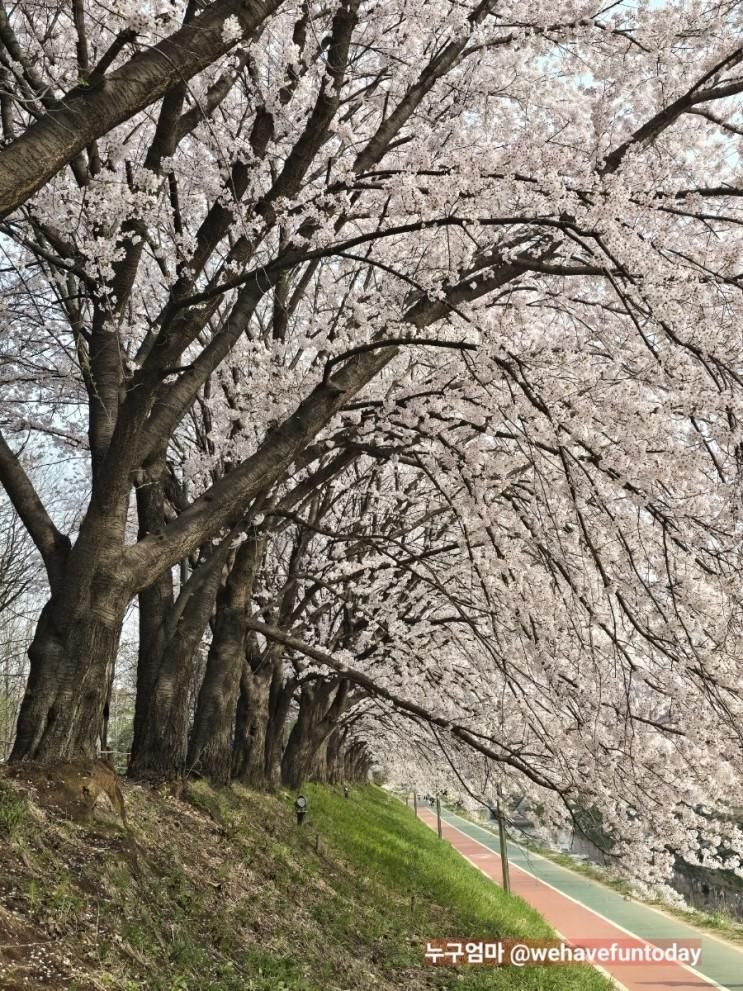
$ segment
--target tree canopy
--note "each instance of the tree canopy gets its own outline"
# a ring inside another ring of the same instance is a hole
[[[655,878],[675,857],[737,856],[742,836],[728,816],[742,802],[740,677],[741,265],[741,13],[736,5],[454,2],[443,0],[109,4],[76,0],[70,6],[21,2],[0,12],[0,235],[2,295],[0,481],[45,564],[49,592],[29,651],[30,669],[12,759],[71,758],[104,750],[121,628],[132,602],[138,606],[139,654],[130,772],[144,777],[199,772],[271,787],[315,774],[364,774],[373,763],[397,777],[478,779],[482,761],[512,794],[528,794],[549,819],[595,807],[615,854]],[[59,461],[53,483],[39,479],[38,463],[51,453]]]

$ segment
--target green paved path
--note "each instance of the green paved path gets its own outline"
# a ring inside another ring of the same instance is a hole
[[[732,991],[743,991],[743,949],[714,937],[680,920],[629,899],[599,883],[574,872],[509,841],[509,856],[512,862],[571,898],[633,934],[650,941],[654,939],[702,940],[702,956],[697,971],[723,988]],[[499,846],[497,835],[447,810],[442,809],[443,820],[498,854]]]

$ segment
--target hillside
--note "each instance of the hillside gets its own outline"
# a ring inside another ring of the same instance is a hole
[[[96,991],[321,991],[459,988],[468,991],[487,988],[562,989],[586,991],[608,987],[596,973],[583,969],[503,971],[431,969],[422,964],[423,940],[436,936],[547,935],[548,927],[524,902],[506,897],[416,820],[402,804],[374,786],[352,789],[349,799],[328,788],[308,786],[309,816],[302,828],[296,826],[290,795],[267,796],[239,788],[219,793],[202,783],[189,784],[181,797],[123,783],[130,832],[102,799],[88,822],[74,821],[46,803],[41,788],[0,774],[0,987],[6,991],[36,987]]]

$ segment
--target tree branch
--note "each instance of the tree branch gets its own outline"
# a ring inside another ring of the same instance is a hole
[[[235,40],[226,40],[223,28],[228,17],[236,17],[245,36],[250,34],[281,5],[282,0],[216,0],[198,17],[149,50],[137,54],[119,69],[89,85],[75,88],[63,100],[0,153],[0,218],[4,217],[23,203],[91,143],[209,66],[235,44]]]
[[[604,175],[611,174],[617,170],[631,147],[653,141],[681,115],[697,104],[734,95],[743,90],[743,82],[738,82],[727,85],[702,89],[704,85],[718,73],[739,64],[743,59],[743,48],[739,48],[716,65],[697,81],[686,93],[654,115],[625,141],[606,157],[599,173]]]
[[[396,337],[360,345],[333,357],[326,362],[323,378],[323,384],[329,384],[331,368],[340,362],[359,354],[383,348],[397,347],[401,345],[427,346],[474,351],[478,347],[471,343],[424,338],[418,339],[406,337]]]
[[[44,562],[52,589],[55,588],[61,575],[63,564],[71,545],[69,539],[58,530],[52,521],[36,490],[16,455],[10,448],[0,432],[0,480],[18,514],[39,551]]]
[[[251,618],[247,620],[248,628],[261,634],[268,639],[300,653],[336,671],[349,681],[365,689],[371,694],[390,702],[395,709],[407,716],[423,720],[428,724],[441,727],[472,748],[493,760],[511,766],[540,786],[562,794],[562,790],[553,782],[521,761],[504,745],[492,740],[495,745],[504,748],[501,754],[476,739],[468,728],[436,715],[416,703],[404,698],[381,686],[368,676],[345,665],[328,652],[308,644],[274,627]]]

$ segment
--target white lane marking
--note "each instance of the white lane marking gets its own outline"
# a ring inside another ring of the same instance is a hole
[[[649,946],[653,945],[647,940],[593,909],[540,878],[536,875],[517,864],[513,863],[513,867],[566,898],[582,908],[600,918],[614,927],[635,939]],[[694,976],[703,980],[711,987],[721,991],[729,991],[729,989],[719,984],[689,965],[677,962],[677,966],[681,967],[688,971]],[[450,827],[487,850],[491,849],[483,843],[465,832],[448,820],[444,820]],[[491,850],[494,856],[499,856],[496,852]]]
[[[631,991],[621,981],[598,964],[594,963],[590,965],[605,977],[616,987],[617,991]],[[489,881],[494,882],[494,879],[487,873],[483,867],[478,864],[467,855],[458,850],[456,852],[484,875]],[[571,942],[558,930],[553,926],[551,926],[556,936],[566,944]],[[489,855],[497,857],[500,859],[496,853],[485,847]],[[421,820],[432,829],[435,827],[424,819]],[[451,825],[454,829],[458,828],[442,818],[442,822]],[[485,853],[478,856],[484,857]],[[429,811],[424,809],[424,812]]]
[[[667,920],[687,929],[698,937],[714,940],[730,950],[743,953],[743,948],[740,944],[695,925],[692,921],[680,918],[654,905],[630,896],[628,900],[642,908],[660,915]],[[513,839],[508,839],[510,844],[519,848],[529,857],[535,857],[545,861],[549,864],[570,875],[584,880],[588,880],[606,889],[613,894],[617,894],[605,881],[580,874],[542,854],[527,847]],[[497,835],[494,831],[485,826],[475,823],[470,823],[493,837]],[[468,822],[452,812],[447,813]]]

